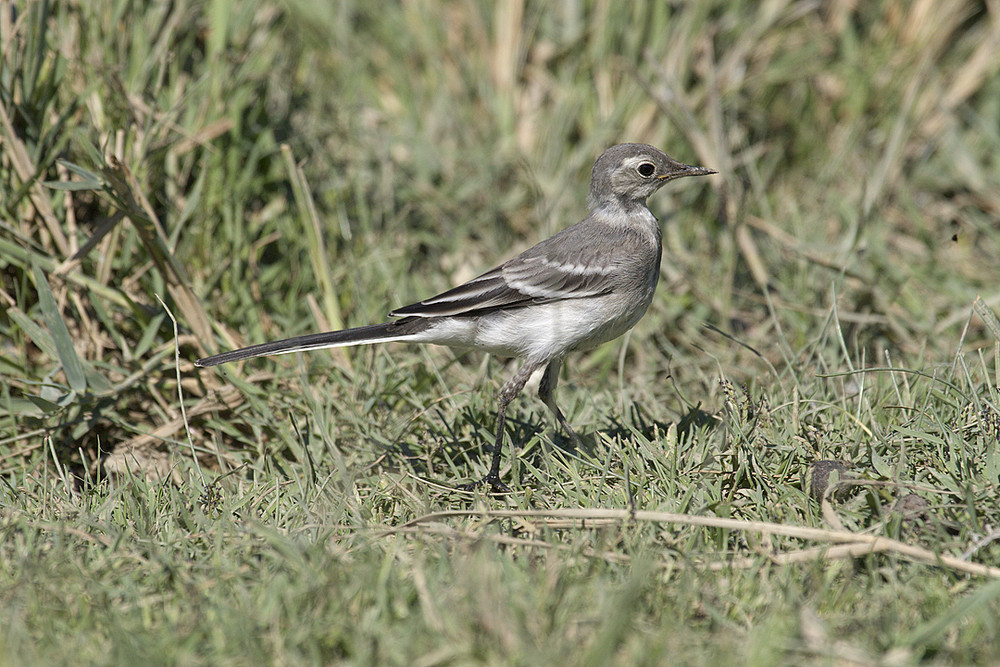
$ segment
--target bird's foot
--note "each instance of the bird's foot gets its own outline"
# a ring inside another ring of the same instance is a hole
[[[462,491],[474,491],[484,485],[488,485],[490,494],[505,494],[510,493],[510,488],[500,480],[499,476],[490,472],[489,474],[479,480],[458,486],[457,488]]]
[[[578,450],[582,449],[583,445],[583,441],[576,431],[570,427],[568,423],[564,423],[563,427],[568,437],[572,442],[574,447]]]

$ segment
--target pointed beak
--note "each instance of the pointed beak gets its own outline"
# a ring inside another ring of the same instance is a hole
[[[709,175],[719,173],[715,170],[703,167],[677,163],[677,167],[666,173],[657,177],[661,180],[673,180],[679,178],[691,176],[698,176]]]

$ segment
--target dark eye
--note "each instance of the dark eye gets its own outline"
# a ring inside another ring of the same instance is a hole
[[[655,167],[652,163],[646,162],[642,162],[637,168],[638,173],[644,178],[648,178],[652,176],[655,171]]]

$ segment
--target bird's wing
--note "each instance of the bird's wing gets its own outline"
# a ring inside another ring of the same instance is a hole
[[[611,292],[617,268],[616,258],[596,255],[590,250],[594,246],[588,242],[591,230],[577,225],[555,235],[496,268],[465,283],[431,298],[395,310],[389,315],[431,317],[474,314],[483,311],[516,307],[528,304],[591,297]]]

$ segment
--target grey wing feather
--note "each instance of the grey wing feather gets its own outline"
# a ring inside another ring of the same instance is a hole
[[[575,228],[571,228],[529,249],[520,255],[472,280],[426,300],[394,310],[390,315],[432,317],[475,314],[482,311],[516,307],[528,304],[596,296],[612,290],[615,264],[593,260],[606,258],[588,257],[567,233]]]
[[[504,279],[501,266],[468,282],[428,299],[391,311],[390,316],[407,316],[432,317],[466,314],[474,312],[518,305],[531,299],[524,294],[511,288]]]

